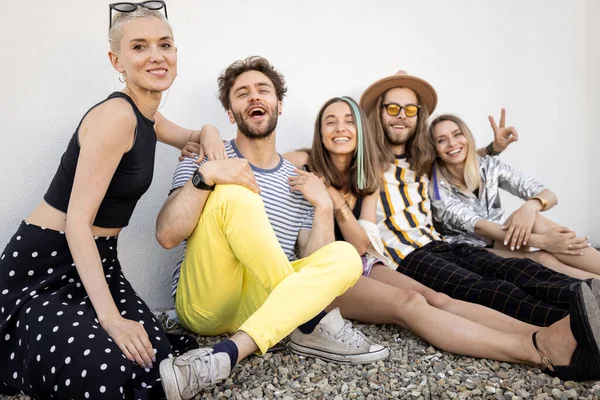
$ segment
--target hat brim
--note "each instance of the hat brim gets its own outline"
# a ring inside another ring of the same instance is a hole
[[[376,104],[379,97],[392,88],[405,87],[414,91],[418,96],[421,102],[426,108],[431,116],[437,105],[437,94],[433,87],[427,82],[419,78],[408,75],[402,75],[400,76],[390,76],[377,81],[367,88],[362,95],[360,101],[360,106],[366,114],[369,114]]]

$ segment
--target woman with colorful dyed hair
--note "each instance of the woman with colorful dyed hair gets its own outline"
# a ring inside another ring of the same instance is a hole
[[[439,293],[388,267],[375,221],[375,212],[379,194],[379,180],[389,162],[377,158],[383,151],[383,138],[378,138],[368,130],[363,113],[355,101],[348,97],[336,97],[326,102],[317,115],[312,150],[288,153],[283,155],[299,167],[304,165],[324,180],[334,204],[335,239],[347,241],[354,245],[363,258],[363,274],[355,285],[334,301],[329,308],[339,307],[344,317],[372,324],[392,324],[406,328],[436,347],[452,353],[539,366],[569,365],[576,345],[567,317],[546,328],[542,328],[527,324],[485,307],[451,298],[445,294]],[[554,367],[553,376],[566,377],[561,367]],[[532,334],[536,344],[532,347]],[[291,338],[289,346],[295,346]]]
[[[430,126],[430,144],[436,151],[437,157],[432,169],[430,191],[434,221],[449,242],[460,242],[487,248],[492,252],[506,258],[519,257],[530,258],[556,271],[579,279],[598,278],[600,274],[600,253],[588,245],[587,238],[578,238],[573,231],[557,224],[540,214],[558,204],[556,195],[537,181],[514,169],[489,153],[481,157],[476,154],[475,140],[467,125],[457,116],[445,114],[434,119]],[[503,189],[525,201],[519,208],[506,218],[500,200],[499,189]],[[499,128],[491,116],[490,121],[494,130],[515,128],[504,128],[505,113],[503,109]],[[531,252],[530,246],[539,249]]]

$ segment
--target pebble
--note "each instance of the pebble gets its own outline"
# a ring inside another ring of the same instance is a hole
[[[551,392],[552,396],[556,399],[561,399],[562,395],[562,391],[560,389],[556,388],[555,388],[551,390]]]
[[[503,379],[507,379],[511,376],[510,375],[508,371],[499,371],[495,373],[499,378]]]
[[[374,326],[356,324],[358,328],[375,342],[390,345],[391,355],[389,359],[369,365],[338,365],[318,358],[299,356],[286,350],[275,353],[269,353],[262,357],[251,356],[235,367],[229,379],[195,398],[218,399],[263,399],[297,400],[309,398],[331,400],[354,399],[358,400],[395,399],[426,400],[448,399],[523,400],[574,399],[597,400],[600,396],[600,382],[579,383],[571,381],[563,382],[540,372],[538,368],[521,365],[449,354],[427,344],[406,330],[392,326]],[[227,336],[197,338],[202,347],[211,346]],[[26,395],[8,396],[0,395],[0,400],[31,400]],[[167,331],[171,333],[189,333],[177,325]],[[159,316],[159,320],[164,324],[164,317]]]

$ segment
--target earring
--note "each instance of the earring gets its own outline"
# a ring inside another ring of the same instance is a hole
[[[125,83],[126,81],[126,77],[125,73],[120,72],[118,78],[118,79],[121,83]]]

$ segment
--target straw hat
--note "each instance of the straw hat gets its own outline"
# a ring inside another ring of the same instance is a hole
[[[379,97],[390,89],[400,87],[405,87],[413,90],[418,96],[421,102],[427,109],[431,116],[437,104],[437,94],[433,87],[427,82],[420,78],[408,75],[406,71],[400,70],[395,75],[387,77],[377,81],[368,87],[361,96],[360,103],[361,108],[368,114],[376,104]]]

